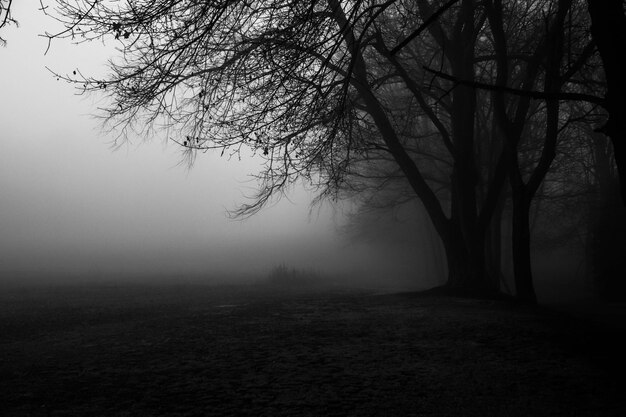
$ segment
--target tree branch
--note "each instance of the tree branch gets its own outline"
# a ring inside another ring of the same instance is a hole
[[[474,81],[462,80],[446,73],[423,66],[423,69],[438,77],[452,82],[458,85],[463,85],[487,91],[497,91],[511,94],[523,97],[529,97],[538,100],[552,100],[575,101],[582,101],[601,106],[606,108],[606,102],[604,98],[587,94],[562,92],[554,93],[537,91],[523,90],[513,88],[504,86],[500,86]]]
[[[429,27],[428,26],[438,19],[442,14],[460,0],[450,0],[435,12],[421,25],[406,38],[390,51],[390,54],[393,56]]]

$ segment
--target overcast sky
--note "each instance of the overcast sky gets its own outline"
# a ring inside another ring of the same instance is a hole
[[[255,160],[230,161],[215,154],[203,154],[191,170],[179,165],[181,154],[177,146],[158,137],[146,144],[140,139],[115,151],[111,149],[112,136],[102,134],[97,120],[90,116],[97,112],[97,97],[78,97],[72,86],[54,79],[45,66],[66,74],[77,68],[86,73],[102,72],[110,50],[99,45],[77,47],[57,41],[45,57],[46,39],[37,36],[52,25],[37,9],[38,2],[14,2],[14,14],[21,26],[2,30],[9,44],[0,50],[0,268],[4,275],[17,272],[120,274],[146,272],[185,274],[227,269],[264,272],[277,263],[319,262],[329,252],[329,244],[336,241],[331,211],[325,210],[318,215],[309,216],[309,194],[296,190],[291,196],[292,202],[284,201],[243,222],[227,219],[226,210],[236,208],[254,188],[247,175],[255,172]]]
[[[54,23],[37,9],[38,1],[14,2],[14,14],[21,26],[2,29],[8,44],[0,54],[0,281],[26,280],[31,276],[47,279],[91,280],[124,279],[131,276],[184,278],[204,276],[217,278],[231,276],[263,277],[278,264],[333,273],[355,273],[386,285],[396,277],[414,282],[416,274],[431,284],[442,276],[441,267],[434,264],[429,233],[422,234],[425,258],[418,261],[415,247],[393,247],[386,251],[377,246],[350,243],[336,232],[346,209],[324,207],[311,213],[309,204],[313,196],[302,189],[293,190],[289,197],[244,221],[228,219],[227,210],[234,209],[253,193],[255,185],[249,177],[257,170],[260,161],[249,158],[230,160],[215,153],[202,154],[191,170],[181,165],[181,149],[161,136],[146,142],[139,138],[115,151],[111,146],[114,136],[103,134],[97,119],[98,96],[79,96],[71,85],[56,80],[46,67],[67,75],[76,69],[87,75],[102,74],[113,51],[112,45],[91,44],[81,47],[57,40],[46,55],[47,40],[37,35],[54,29]]]

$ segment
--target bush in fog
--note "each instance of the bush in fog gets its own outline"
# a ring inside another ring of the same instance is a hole
[[[302,270],[302,269],[291,268],[283,263],[273,268],[269,273],[267,277],[267,283],[274,285],[287,287],[298,286],[308,286],[320,283],[320,277],[318,273],[311,269]]]

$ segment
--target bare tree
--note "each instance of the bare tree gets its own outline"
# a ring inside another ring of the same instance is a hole
[[[532,303],[535,299],[531,270],[530,231],[530,206],[555,157],[558,137],[569,123],[567,115],[561,112],[560,101],[581,101],[596,105],[604,104],[604,100],[597,95],[598,85],[590,93],[583,88],[589,85],[578,75],[595,53],[595,48],[588,35],[588,24],[578,1],[504,3],[498,0],[483,2],[489,29],[483,36],[483,55],[477,57],[479,70],[476,75],[463,77],[450,71],[430,70],[436,76],[461,85],[492,92],[494,129],[503,137],[503,148],[493,170],[493,181],[502,181],[508,175],[511,189],[512,207],[512,248],[517,297]]]
[[[618,171],[622,201],[626,205],[626,83],[624,75],[626,68],[624,63],[623,54],[626,47],[626,18],[623,0],[587,0],[588,8],[591,20],[590,32],[597,47],[602,61],[607,84],[604,104],[608,112],[608,121],[598,130],[610,138],[613,146],[613,150]]]
[[[404,197],[419,198],[445,248],[450,288],[493,293],[499,291],[499,227],[507,178],[513,199],[518,292],[527,301],[534,301],[530,263],[528,219],[531,202],[551,166],[563,120],[560,104],[565,99],[603,105],[605,100],[569,83],[595,51],[591,43],[578,40],[574,51],[562,31],[582,21],[573,18],[574,0],[520,2],[505,6],[498,0],[417,0],[300,2],[295,0],[237,1],[172,0],[115,2],[90,0],[58,1],[57,17],[65,26],[64,32],[47,35],[52,40],[67,37],[79,42],[104,40],[117,43],[120,54],[111,64],[111,75],[97,80],[79,70],[59,77],[78,85],[84,92],[101,91],[110,99],[104,115],[110,126],[119,129],[122,139],[134,130],[150,136],[165,127],[170,139],[183,147],[191,162],[201,150],[218,149],[230,155],[240,155],[245,148],[266,162],[258,178],[259,194],[235,213],[244,216],[257,212],[271,198],[302,178],[317,188],[319,198],[334,197],[388,186],[392,180],[400,179]],[[540,120],[545,124],[539,139],[526,128],[529,121]],[[529,136],[539,152],[524,152]]]
[[[239,215],[253,214],[272,196],[301,177],[318,187],[321,196],[337,195],[354,161],[368,160],[375,149],[390,156],[414,193],[421,199],[447,249],[451,284],[485,289],[481,239],[474,231],[475,209],[473,182],[472,141],[473,88],[455,88],[448,103],[458,115],[468,112],[467,118],[453,120],[455,142],[443,137],[449,152],[455,158],[453,204],[463,208],[451,210],[450,217],[403,142],[400,126],[390,110],[389,89],[394,84],[413,85],[404,65],[412,57],[403,50],[406,41],[427,20],[421,16],[435,16],[438,5],[427,2],[394,1],[304,2],[290,0],[214,2],[161,0],[157,2],[137,1],[121,6],[116,2],[87,1],[61,2],[57,12],[67,28],[62,34],[49,34],[50,38],[68,36],[83,42],[105,38],[119,43],[122,57],[111,64],[112,76],[101,80],[82,76],[80,69],[66,77],[87,91],[104,90],[112,102],[104,116],[125,134],[132,129],[150,133],[155,124],[176,128],[177,136],[170,138],[186,148],[191,159],[197,151],[219,147],[223,152],[238,153],[247,147],[266,161],[260,176],[260,189],[253,202],[240,208]],[[438,29],[437,36],[451,48],[447,55],[462,63],[454,66],[465,74],[473,73],[472,61],[463,55],[462,48],[471,48],[478,31],[474,23],[476,9],[473,1],[464,0],[461,6],[444,5],[458,23],[448,36]],[[375,144],[366,141],[355,126],[377,131]],[[383,23],[394,22],[393,31]]]
[[[115,2],[61,2],[59,12],[67,27],[67,31],[50,37],[70,36],[82,43],[102,38],[118,42],[123,58],[111,63],[112,75],[106,79],[81,78],[80,69],[72,78],[86,91],[101,90],[109,96],[111,104],[105,111],[107,121],[125,136],[130,130],[152,135],[155,126],[171,128],[177,133],[169,138],[187,149],[189,158],[194,158],[197,151],[221,148],[222,152],[239,153],[246,148],[266,159],[265,169],[260,176],[261,186],[255,200],[241,209],[240,214],[250,214],[261,208],[270,197],[300,177],[305,177],[329,193],[340,182],[352,151],[359,146],[347,134],[349,123],[364,118],[356,108],[349,70],[354,64],[343,41],[345,28],[337,24],[337,8],[294,1],[246,2],[163,1],[158,2],[140,1],[130,2],[121,10]],[[376,8],[364,11],[356,4],[350,11],[352,20],[365,20]]]
[[[9,25],[13,24],[17,24],[17,22],[13,17],[11,11],[13,0],[0,0],[0,30]],[[6,45],[6,40],[0,35],[0,46]]]

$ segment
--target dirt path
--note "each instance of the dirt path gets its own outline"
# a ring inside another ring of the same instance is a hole
[[[355,415],[366,416],[625,416],[626,406],[622,331],[592,326],[543,310],[515,307],[496,302],[408,294],[383,295],[343,292],[289,297],[229,289],[225,291],[199,287],[189,289],[115,290],[74,293],[60,291],[54,295],[3,297],[0,319],[0,416],[239,416]]]

